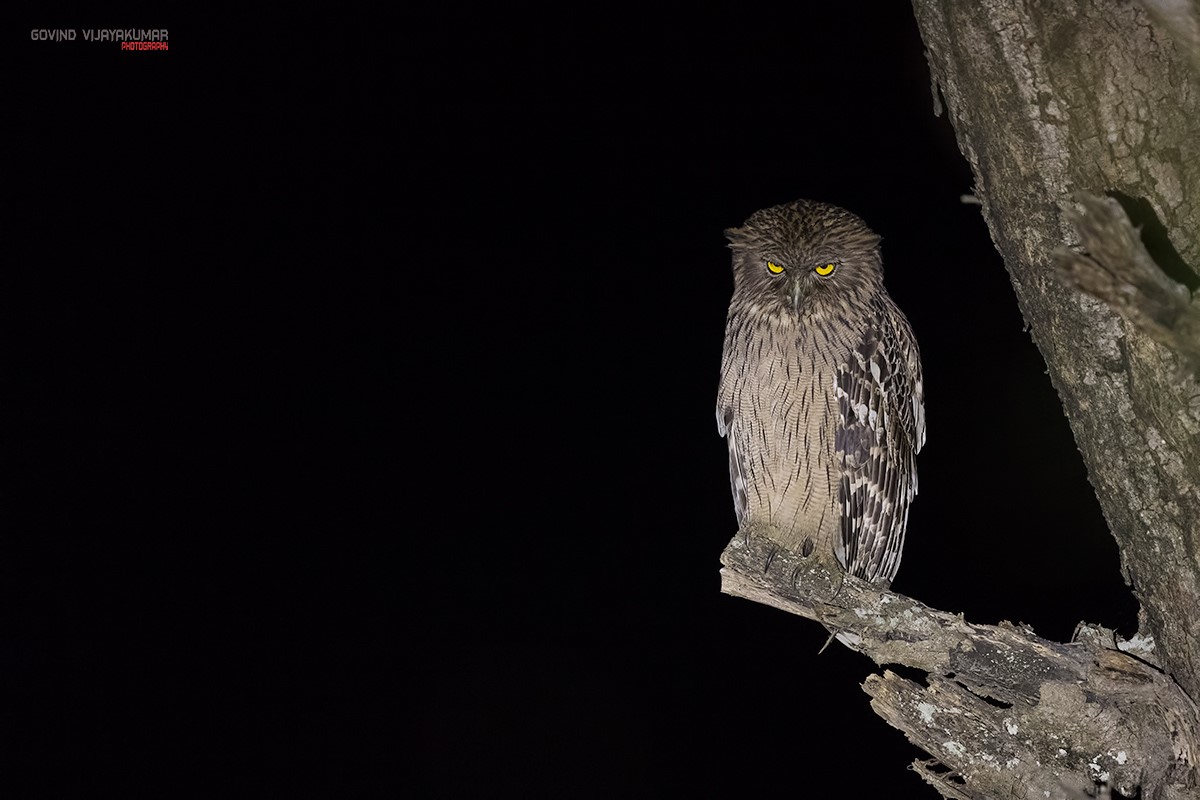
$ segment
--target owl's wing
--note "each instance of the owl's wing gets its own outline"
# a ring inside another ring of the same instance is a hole
[[[909,507],[917,491],[915,456],[925,441],[921,366],[915,340],[901,313],[892,306],[877,324],[865,331],[861,341],[844,364],[839,365],[836,389],[839,419],[834,445],[842,467],[839,495],[842,511],[840,540],[835,544],[835,553],[848,572],[869,581],[892,579],[899,568]]]
[[[738,449],[737,443],[739,438],[733,430],[734,416],[732,409],[724,408],[719,406],[717,410],[717,422],[719,434],[727,439],[729,454],[729,465],[731,489],[739,528],[744,524],[747,513],[747,483],[744,463]]]

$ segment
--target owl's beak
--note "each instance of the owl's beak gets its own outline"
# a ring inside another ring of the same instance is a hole
[[[800,280],[794,280],[792,286],[791,296],[795,313],[799,316],[801,305],[808,293],[808,286],[806,281]]]

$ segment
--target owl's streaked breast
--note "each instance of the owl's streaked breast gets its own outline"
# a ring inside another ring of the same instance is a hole
[[[819,545],[832,551],[838,520],[836,489],[837,479],[833,433],[836,429],[837,410],[834,395],[838,364],[846,359],[853,346],[813,320],[806,326],[789,314],[754,313],[751,308],[746,315],[731,314],[728,325],[719,404],[732,410],[728,435],[737,439],[731,444],[741,456],[745,472],[745,506],[738,511],[739,524],[770,525],[771,537],[786,547],[805,551]]]

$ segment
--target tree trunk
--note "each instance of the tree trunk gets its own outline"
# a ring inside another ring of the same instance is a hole
[[[935,83],[974,175],[983,214],[1064,408],[1120,553],[1123,573],[1141,605],[1139,633],[1119,643],[1110,631],[1084,626],[1072,645],[1050,643],[1014,626],[979,626],[850,580],[834,594],[800,562],[773,562],[768,575],[751,567],[753,545],[737,537],[725,552],[724,589],[820,620],[878,663],[901,663],[927,672],[926,687],[888,672],[865,683],[876,711],[936,759],[913,766],[946,797],[1077,797],[1105,783],[1127,797],[1167,798],[1200,797],[1200,719],[1193,698],[1200,698],[1200,312],[1190,303],[1200,261],[1200,5],[1185,0],[1052,2],[913,0]]]

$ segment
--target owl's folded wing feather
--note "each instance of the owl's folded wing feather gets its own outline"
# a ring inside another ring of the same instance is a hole
[[[743,462],[738,450],[737,442],[738,438],[733,429],[733,413],[731,409],[718,407],[717,412],[717,422],[720,435],[726,437],[728,445],[730,480],[736,515],[739,528],[744,524],[747,514],[747,480]]]
[[[924,443],[923,389],[919,355],[910,329],[897,310],[887,308],[877,323],[868,328],[845,364],[839,365],[836,389],[839,419],[835,440],[836,456],[841,465],[839,493],[842,514],[840,538],[835,542],[835,554],[848,572],[869,581],[891,580],[899,567],[909,506],[918,489],[914,457]]]

